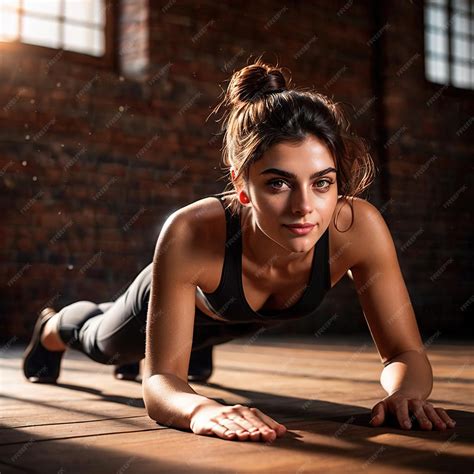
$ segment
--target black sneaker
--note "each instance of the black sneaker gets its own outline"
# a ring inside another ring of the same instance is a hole
[[[56,313],[53,308],[47,307],[41,311],[34,328],[31,340],[23,355],[23,373],[28,380],[33,383],[50,383],[54,384],[59,376],[61,361],[65,351],[49,351],[41,344],[40,337],[47,321]]]
[[[188,373],[188,381],[197,382],[204,382],[208,380],[212,374],[213,370],[213,347],[212,345],[191,352],[189,368]]]
[[[140,362],[134,362],[136,363],[125,364],[119,365],[115,367],[114,372],[114,376],[116,379],[133,381],[137,380],[140,372]]]
[[[188,376],[188,381],[199,382],[204,382],[208,380],[212,373],[213,369],[212,351],[213,345],[202,349],[196,350],[191,352]],[[136,381],[140,379],[140,362],[117,365],[114,370],[114,377],[120,380],[127,380]]]

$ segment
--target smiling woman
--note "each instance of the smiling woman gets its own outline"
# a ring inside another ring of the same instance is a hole
[[[254,334],[267,326],[315,314],[325,294],[350,270],[370,330],[384,366],[381,382],[389,395],[373,407],[373,425],[381,425],[392,413],[404,428],[411,412],[423,429],[444,428],[451,422],[445,411],[426,402],[432,387],[432,369],[426,356],[400,269],[391,234],[377,208],[358,196],[374,179],[374,165],[363,141],[351,133],[340,107],[318,92],[288,89],[282,69],[258,61],[234,73],[221,105],[230,106],[222,126],[225,131],[223,161],[229,172],[231,190],[193,202],[173,213],[164,223],[156,244],[154,258],[116,301],[98,304],[80,300],[55,313],[53,309],[40,316],[24,358],[23,372],[31,382],[56,382],[65,349],[75,348],[101,364],[123,364],[144,359],[143,395],[148,416],[162,424],[189,429],[199,435],[216,436],[226,439],[271,441],[285,433],[285,427],[257,409],[239,405],[227,406],[196,393],[188,383],[190,372],[199,360],[205,381],[212,372],[212,347],[243,335]],[[345,231],[338,230],[336,222],[339,215]],[[204,357],[194,356],[205,349]]]
[[[315,148],[314,152],[330,156],[330,167],[337,173],[336,182],[339,194],[349,198],[361,195],[364,190],[370,186],[375,176],[375,166],[364,140],[353,133],[340,104],[334,102],[321,93],[288,87],[291,81],[286,79],[284,69],[265,64],[261,59],[233,74],[224,97],[213,111],[218,112],[222,106],[227,108],[223,115],[221,128],[224,133],[223,163],[232,176],[232,183],[229,190],[221,194],[230,196],[230,209],[236,213],[240,207],[237,194],[248,181],[251,165],[262,159],[267,151],[282,143],[289,147],[301,144],[308,136],[317,138],[320,142]],[[297,179],[295,174],[279,169],[274,174],[293,180]],[[309,177],[310,181],[328,174],[328,170],[319,170]],[[303,161],[303,157],[298,157],[295,152],[293,162]],[[261,172],[265,175],[276,171],[272,168]]]

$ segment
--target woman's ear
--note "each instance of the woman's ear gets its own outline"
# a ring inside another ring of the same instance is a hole
[[[249,203],[250,201],[245,190],[241,186],[237,186],[235,182],[235,178],[236,174],[234,169],[232,167],[231,169],[231,174],[233,182],[234,188],[238,197],[239,197],[239,201],[244,205]]]

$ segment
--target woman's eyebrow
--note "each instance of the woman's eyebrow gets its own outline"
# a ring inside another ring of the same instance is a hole
[[[297,179],[297,175],[291,172],[275,168],[268,168],[261,172],[260,175],[273,174],[279,175],[285,177],[293,179]],[[318,171],[314,173],[310,176],[310,180],[324,175],[332,172],[337,173],[336,169],[332,167],[328,167],[328,168]]]

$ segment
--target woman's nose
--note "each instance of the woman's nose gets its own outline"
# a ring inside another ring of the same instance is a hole
[[[306,191],[295,191],[295,193],[292,197],[292,211],[295,213],[306,214],[312,211],[313,205],[310,197]]]

